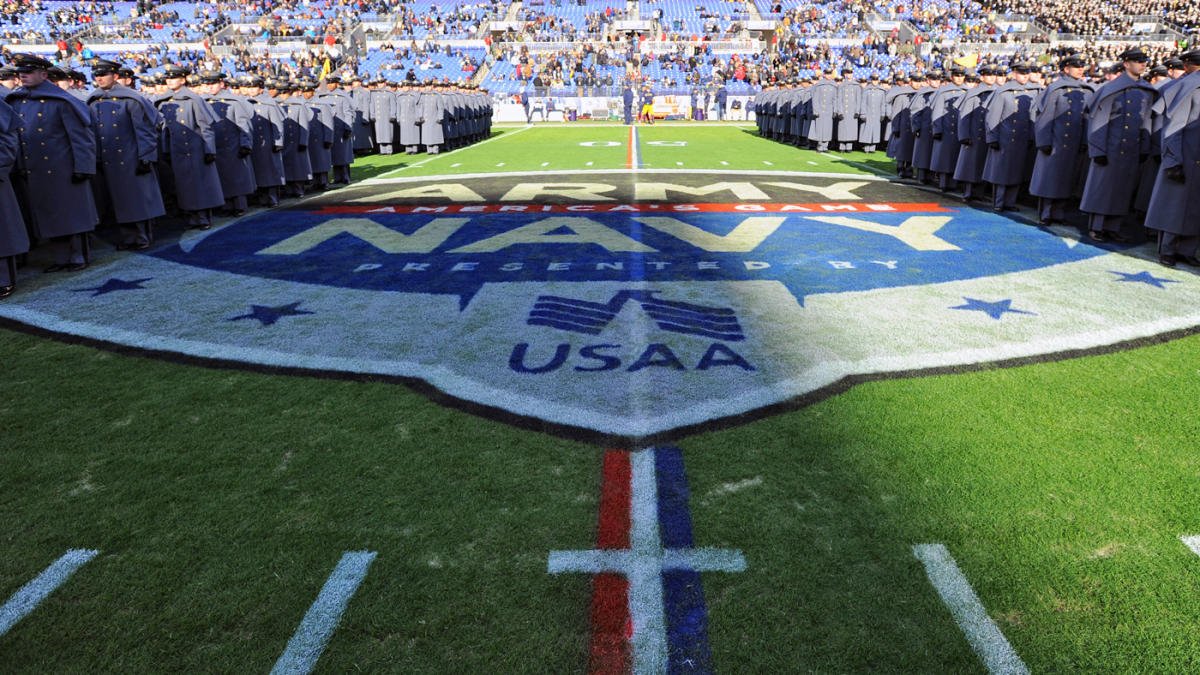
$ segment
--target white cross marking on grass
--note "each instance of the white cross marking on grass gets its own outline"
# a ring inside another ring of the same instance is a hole
[[[721,161],[720,164],[724,166],[728,166],[729,164],[729,162],[725,161]]]
[[[593,166],[594,162],[593,161],[589,161],[585,163],[585,166]]]
[[[541,165],[541,167],[545,167],[549,166],[550,163],[548,162],[543,162]]]
[[[500,162],[496,164],[496,167],[499,168],[505,166],[505,162]]]
[[[693,570],[699,572],[743,572],[747,563],[739,550],[704,548],[682,549],[663,549],[659,535],[658,504],[654,449],[646,449],[631,453],[631,514],[630,549],[611,549],[564,551],[551,551],[548,562],[548,571],[552,574],[571,572],[594,574],[606,572],[622,574],[629,582],[629,613],[632,625],[633,673],[666,673],[668,660],[662,573],[672,570]]]
[[[455,163],[451,165],[451,168],[456,168],[462,166],[462,163]]]
[[[1192,535],[1190,536],[1181,536],[1180,539],[1192,552],[1199,556],[1200,556],[1200,535]]]
[[[317,598],[308,610],[286,648],[272,670],[272,674],[305,674],[311,672],[315,666],[351,598],[365,577],[369,567],[376,556],[376,552],[362,551],[345,553],[327,580]]]
[[[763,164],[769,166],[773,166],[773,163],[769,161],[765,161],[764,159]]]
[[[676,161],[676,165],[681,167],[684,166],[683,162]]]
[[[813,166],[818,166],[818,163],[813,161],[807,161],[807,164]]]
[[[98,555],[98,550],[80,549],[71,549],[49,566],[39,575],[16,591],[0,608],[0,636],[6,634],[13,626],[30,613],[47,597],[67,580],[75,571]]]
[[[924,565],[927,576],[974,650],[990,673],[1027,674],[1029,670],[993,621],[945,546],[941,544],[913,545],[913,554]]]

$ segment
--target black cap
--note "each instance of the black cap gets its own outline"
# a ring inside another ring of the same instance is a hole
[[[966,71],[962,66],[955,65],[950,70],[950,76],[966,76]]]
[[[1013,72],[1026,74],[1030,72],[1034,69],[1030,63],[1022,61],[1012,63],[1012,68]]]
[[[1180,55],[1179,57],[1183,64],[1200,65],[1200,49],[1194,49]]]
[[[941,80],[944,79],[944,73],[940,70],[931,70],[927,75],[927,79]]]
[[[262,87],[266,84],[266,80],[261,75],[251,74],[242,78],[243,83],[242,86],[253,87]]]
[[[333,83],[340,84],[342,80],[339,76],[331,74],[331,75],[326,76],[325,81],[327,83]]]
[[[1123,52],[1118,58],[1123,62],[1131,61],[1134,62],[1147,62],[1150,60],[1148,55],[1139,48],[1138,47],[1134,47]]]
[[[70,79],[69,73],[65,69],[55,66],[51,66],[47,71],[48,79],[53,82],[57,82]]]
[[[122,67],[118,69],[118,73],[119,77],[132,78],[136,79],[138,77],[132,69],[133,68],[126,67]]]
[[[16,77],[19,75],[17,68],[11,65],[7,65],[0,67],[0,79],[6,79]]]
[[[103,59],[96,59],[91,62],[91,67],[93,76],[107,75],[116,73],[122,69],[121,64],[111,61]]]
[[[1165,60],[1164,63],[1165,67],[1169,69],[1182,70],[1184,65],[1183,62],[1180,58],[1176,57],[1172,57]]]
[[[1075,67],[1086,67],[1086,62],[1082,57],[1076,54],[1071,54],[1061,59],[1059,64],[1060,68]]]
[[[167,78],[186,78],[190,73],[190,69],[185,66],[179,65],[168,65],[163,72],[163,76]]]
[[[38,70],[50,70],[54,65],[47,59],[30,54],[16,54],[12,56],[11,65],[16,68],[18,73],[29,73]]]
[[[1167,66],[1163,65],[1156,65],[1149,70],[1149,76],[1155,76],[1164,77],[1168,76],[1168,70]]]
[[[205,71],[199,74],[200,82],[204,84],[212,84],[223,81],[226,77],[225,73],[218,71]]]

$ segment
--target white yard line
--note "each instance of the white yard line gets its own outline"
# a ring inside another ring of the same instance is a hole
[[[388,172],[372,180],[377,180],[386,178],[391,175],[403,171],[421,166],[429,162],[451,156],[459,152],[470,149],[475,149],[495,141],[507,139],[534,127],[528,125],[516,129],[509,133],[502,134],[471,145],[456,149],[446,153],[441,153],[429,156],[425,159],[412,164]]]
[[[350,600],[367,574],[368,568],[376,556],[375,552],[346,552],[327,580],[314,603],[310,607],[284,651],[272,670],[272,675],[293,674],[305,674],[312,671],[325,648]]]
[[[1200,556],[1200,535],[1192,535],[1190,536],[1181,536],[1180,539],[1190,550],[1198,556]]]
[[[13,626],[30,613],[47,597],[56,589],[69,579],[78,569],[98,555],[99,551],[84,549],[71,549],[48,567],[39,575],[16,591],[0,608],[0,636],[6,634]]]
[[[928,578],[972,647],[990,673],[997,674],[1027,674],[1029,670],[993,621],[945,546],[941,544],[913,545],[913,554],[924,565]]]

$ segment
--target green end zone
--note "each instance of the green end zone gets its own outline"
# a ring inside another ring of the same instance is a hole
[[[595,547],[604,449],[459,412],[391,382],[333,380],[209,368],[166,362],[4,330],[0,412],[0,522],[5,522],[5,545],[0,550],[0,603],[10,598],[70,548],[101,551],[0,637],[0,661],[8,672],[216,670],[270,671],[346,551],[377,553],[316,665],[321,671],[578,671],[588,668],[592,583],[587,575],[547,575],[548,552]],[[739,574],[704,574],[712,662],[718,671],[977,671],[982,663],[912,552],[914,544],[945,544],[992,620],[1030,670],[1188,671],[1194,662],[1200,618],[1194,593],[1200,562],[1179,537],[1200,532],[1194,444],[1200,338],[1188,337],[1163,344],[1019,367],[864,383],[812,405],[723,430],[697,431],[681,438],[696,546],[741,550],[748,566]],[[678,130],[657,126],[639,130],[641,140],[688,141],[688,146],[640,146],[643,163],[697,162],[704,169],[777,160],[784,171],[855,171],[846,163],[767,143],[735,129]],[[412,169],[456,173],[541,169],[542,161],[599,161],[559,147],[609,129],[553,130],[558,155],[517,157],[517,148],[538,141],[540,127],[484,146],[448,155]],[[946,309],[950,315],[977,315],[986,327],[1026,316]],[[686,156],[681,151],[728,142],[728,160],[713,150]]]

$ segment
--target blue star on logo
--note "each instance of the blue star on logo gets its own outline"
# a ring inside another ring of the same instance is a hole
[[[91,297],[95,297],[113,292],[129,290],[144,289],[141,284],[153,278],[145,278],[126,281],[118,278],[110,278],[101,285],[96,287],[77,289],[71,289],[75,292],[92,292]]]
[[[314,312],[297,309],[301,302],[295,302],[275,307],[252,305],[250,313],[226,319],[231,322],[245,319],[254,319],[260,321],[262,326],[269,326],[275,324],[280,318],[288,316],[310,315]]]
[[[1113,271],[1109,272],[1117,275],[1122,278],[1114,279],[1115,282],[1144,283],[1165,290],[1165,283],[1180,283],[1171,279],[1155,277],[1149,271],[1143,271],[1135,274]]]
[[[989,302],[982,300],[967,297],[963,297],[967,304],[952,307],[949,309],[975,311],[980,311],[985,313],[993,319],[1000,320],[1003,314],[1008,313],[1032,315],[1036,316],[1036,313],[1017,309],[1012,309],[1012,299],[1006,299],[994,302]]]

